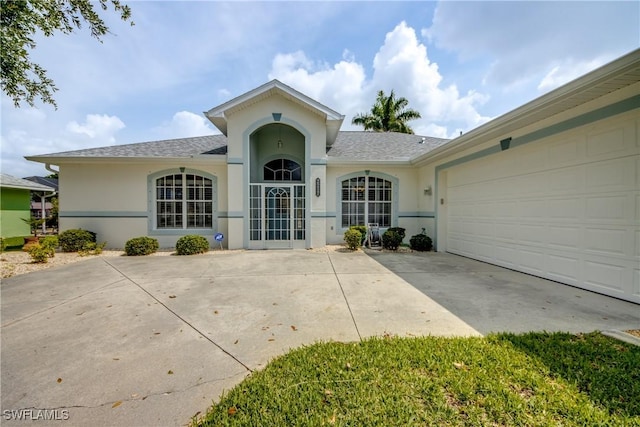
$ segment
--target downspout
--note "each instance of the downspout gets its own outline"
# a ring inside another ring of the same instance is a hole
[[[59,174],[59,170],[56,170],[52,168],[50,163],[45,163],[45,168],[46,170],[51,172],[55,174]]]

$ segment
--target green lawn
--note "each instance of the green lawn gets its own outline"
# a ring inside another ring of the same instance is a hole
[[[521,335],[502,334],[479,338],[378,338],[356,343],[320,343],[294,350],[274,360],[223,396],[198,425],[204,426],[234,425],[253,426],[377,426],[436,425],[513,426],[640,426],[640,347],[625,344],[597,333],[575,335],[560,333],[530,333]]]

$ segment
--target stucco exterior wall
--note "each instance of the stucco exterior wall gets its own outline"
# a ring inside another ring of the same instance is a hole
[[[228,165],[229,225],[230,229],[229,248],[242,248],[249,247],[248,224],[248,187],[251,182],[262,182],[260,168],[265,161],[281,157],[291,158],[303,165],[303,181],[306,186],[307,202],[307,230],[306,247],[317,247],[326,245],[325,220],[322,216],[326,212],[324,190],[319,198],[315,196],[315,179],[320,178],[324,183],[326,148],[326,126],[324,117],[298,103],[277,94],[260,99],[256,102],[227,114],[228,126]],[[276,124],[285,126],[272,128],[260,137],[252,135],[268,126]],[[277,139],[282,139],[282,147],[277,146]]]
[[[149,176],[164,171],[171,173],[180,173],[180,167],[185,167],[187,172],[198,171],[215,176],[217,183],[217,199],[215,216],[219,219],[213,229],[205,233],[209,240],[217,231],[227,235],[226,220],[228,207],[226,165],[212,162],[183,160],[178,162],[136,163],[77,163],[60,165],[59,182],[59,195],[60,210],[59,219],[60,231],[75,228],[81,228],[96,232],[98,241],[106,241],[109,248],[123,248],[126,241],[133,237],[146,236],[157,238],[162,247],[174,247],[177,239],[182,235],[191,234],[189,229],[176,231],[158,230],[155,226],[155,209],[154,204],[155,188],[149,188]]]
[[[342,227],[341,218],[341,181],[352,174],[366,175],[368,170],[371,176],[382,176],[395,182],[392,209],[392,226],[398,226],[406,229],[406,243],[411,236],[420,232],[422,227],[428,227],[429,223],[419,208],[424,197],[423,190],[418,180],[417,169],[409,166],[388,166],[372,164],[361,164],[352,166],[336,166],[328,165],[327,170],[327,219],[326,224],[327,242],[333,244],[343,243],[343,235],[346,229]]]

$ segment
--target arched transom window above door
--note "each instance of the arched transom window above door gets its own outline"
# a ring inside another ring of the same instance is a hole
[[[263,169],[264,181],[277,181],[298,182],[302,181],[302,169],[299,163],[289,159],[281,158],[270,161],[266,163]]]

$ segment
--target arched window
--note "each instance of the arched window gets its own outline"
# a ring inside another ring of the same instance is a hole
[[[263,167],[264,181],[302,181],[302,168],[298,163],[292,160],[282,158],[270,161]]]
[[[380,227],[390,227],[392,215],[392,185],[391,181],[376,177],[368,176],[356,176],[342,181],[342,227],[347,228],[353,225],[366,225],[370,223],[378,223]]]
[[[160,177],[155,180],[156,194],[156,228],[161,229],[180,229],[203,228],[213,228],[213,183],[211,179],[193,173],[178,173]]]

